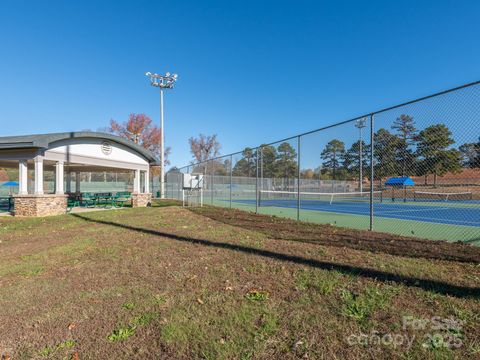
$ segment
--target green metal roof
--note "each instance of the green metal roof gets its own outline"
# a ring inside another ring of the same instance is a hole
[[[15,149],[43,149],[47,150],[53,143],[64,140],[73,139],[84,139],[91,138],[108,140],[125,146],[135,151],[148,160],[151,165],[157,165],[160,163],[150,151],[135,143],[124,138],[107,133],[93,132],[85,132],[70,132],[62,133],[40,134],[17,136],[0,137],[0,150],[6,149],[10,150]]]

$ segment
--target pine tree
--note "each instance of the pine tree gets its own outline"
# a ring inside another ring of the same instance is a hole
[[[356,177],[359,176],[360,170],[360,141],[356,141],[345,153],[343,157],[343,167],[348,170],[350,174]],[[362,161],[363,175],[366,176],[366,171],[365,171],[368,167],[370,151],[370,145],[365,144],[362,140]]]
[[[461,153],[456,149],[449,149],[449,147],[455,143],[447,126],[443,124],[437,124],[426,128],[419,133],[417,137],[417,153],[422,159],[422,165],[419,169],[418,174],[426,176],[433,173],[434,177],[434,186],[436,186],[437,180],[437,176],[441,176],[448,172],[458,172],[461,168]]]
[[[374,157],[376,161],[376,164],[374,169],[375,177],[382,179],[383,178],[398,175],[399,167],[397,160],[397,154],[399,145],[402,140],[398,137],[390,133],[388,130],[381,128],[374,135]]]
[[[321,158],[326,161],[323,162],[323,166],[332,170],[332,178],[335,179],[337,178],[338,169],[340,168],[340,161],[344,158],[345,152],[345,143],[337,139],[333,139],[327,144],[321,154]]]
[[[287,142],[282,142],[277,148],[278,155],[278,159],[276,164],[276,168],[278,176],[286,179],[293,178],[297,176],[297,165],[296,156],[297,154],[294,148]]]
[[[396,144],[398,144],[398,159],[401,164],[401,172],[402,176],[406,176],[408,172],[412,171],[411,166],[409,169],[409,164],[411,165],[414,158],[413,153],[410,149],[410,146],[414,144],[417,131],[415,127],[415,123],[413,117],[403,114],[393,122],[392,129],[397,130],[397,136],[402,140]]]

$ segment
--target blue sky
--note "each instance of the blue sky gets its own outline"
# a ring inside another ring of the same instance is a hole
[[[132,112],[148,114],[158,122],[159,98],[157,90],[149,86],[145,71],[179,73],[178,87],[166,95],[166,144],[172,147],[172,165],[184,165],[191,159],[187,139],[200,133],[217,134],[225,154],[290,136],[479,78],[480,52],[478,22],[480,3],[475,1],[166,1],[22,1],[2,0],[0,4],[0,135],[7,135],[96,129],[106,126],[111,118],[122,121]]]

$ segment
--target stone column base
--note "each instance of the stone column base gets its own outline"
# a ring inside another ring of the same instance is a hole
[[[151,205],[152,195],[151,193],[133,193],[131,197],[132,197],[132,207],[144,207],[149,206]]]
[[[67,195],[50,194],[38,195],[33,195],[30,194],[26,195],[14,195],[14,216],[25,217],[39,217],[55,215],[65,214],[67,209]]]

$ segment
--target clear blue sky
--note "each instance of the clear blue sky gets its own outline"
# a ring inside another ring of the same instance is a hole
[[[131,112],[146,113],[158,121],[159,93],[148,85],[145,71],[179,73],[178,87],[166,96],[166,143],[172,147],[171,165],[184,165],[191,159],[187,139],[200,133],[218,134],[223,154],[290,136],[413,98],[480,78],[480,31],[478,25],[479,1],[144,1],[36,1],[2,0],[0,4],[0,135],[55,132],[102,128],[112,119],[125,120]]]

